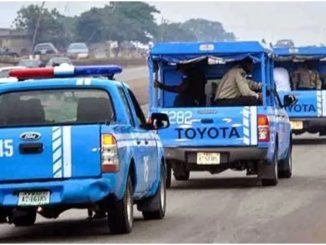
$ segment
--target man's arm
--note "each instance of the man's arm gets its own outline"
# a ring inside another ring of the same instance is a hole
[[[187,84],[185,83],[184,82],[179,85],[175,85],[171,86],[170,85],[166,85],[162,83],[157,80],[155,80],[154,85],[154,87],[157,87],[161,89],[169,92],[178,93],[183,93],[187,88]]]
[[[248,83],[250,89],[256,91],[261,91],[262,87],[262,83],[259,83],[249,79],[247,79]]]
[[[247,80],[241,74],[237,74],[235,79],[236,81],[237,87],[238,87],[240,92],[242,96],[253,96],[257,98],[258,100],[259,96],[258,93],[256,93],[249,88],[249,85]]]

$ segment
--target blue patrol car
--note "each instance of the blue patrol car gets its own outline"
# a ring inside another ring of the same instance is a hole
[[[62,212],[71,208],[85,208],[101,217],[107,217],[109,229],[114,233],[127,233],[131,231],[133,223],[133,204],[137,204],[145,219],[161,219],[165,216],[166,202],[165,178],[166,172],[162,144],[156,132],[157,129],[169,126],[167,114],[152,114],[151,123],[146,121],[141,109],[134,95],[125,83],[106,79],[122,71],[118,66],[94,66],[84,67],[62,66],[53,68],[29,68],[11,71],[9,75],[25,81],[1,85],[0,92],[0,219],[1,223],[12,223],[18,226],[33,225],[38,213],[47,218],[57,218]]]
[[[297,134],[301,134],[305,132],[314,133],[318,133],[321,135],[326,135],[326,86],[324,81],[326,73],[326,47],[308,46],[309,47],[274,48],[275,64],[276,69],[283,68],[288,75],[279,82],[288,83],[288,89],[281,89],[287,84],[281,84],[282,87],[279,92],[281,94],[293,94],[298,100],[296,104],[287,108],[287,111],[290,117],[293,133]],[[293,75],[296,70],[302,66],[306,66],[311,70],[319,73],[319,79],[321,80],[322,84],[321,88],[306,89],[304,88],[294,88],[293,83]],[[312,66],[308,67],[307,64]]]
[[[170,127],[159,132],[165,150],[166,158],[169,167],[168,177],[172,169],[176,180],[189,180],[190,171],[208,171],[213,174],[229,169],[238,170],[247,170],[248,175],[258,175],[263,185],[276,185],[279,177],[288,178],[292,175],[292,161],[291,154],[292,146],[291,129],[288,116],[284,108],[293,103],[294,98],[287,96],[280,98],[277,93],[273,79],[273,62],[270,51],[257,42],[221,42],[199,43],[160,43],[154,46],[150,52],[148,64],[150,73],[149,92],[150,96],[149,113],[159,112],[169,114]],[[260,106],[215,106],[210,103],[222,76],[237,62],[249,57],[255,62],[252,79],[262,83],[263,102]],[[192,107],[175,106],[174,101],[177,94],[153,87],[154,81],[158,80],[167,85],[175,85],[180,84],[183,76],[177,69],[177,64],[191,64],[198,67],[205,75],[207,81],[205,90],[206,106]],[[166,185],[172,184],[169,176]]]

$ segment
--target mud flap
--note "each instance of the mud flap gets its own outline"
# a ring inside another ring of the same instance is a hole
[[[273,179],[275,178],[274,173],[274,166],[272,162],[264,161],[260,161],[258,165],[258,178],[261,179]]]

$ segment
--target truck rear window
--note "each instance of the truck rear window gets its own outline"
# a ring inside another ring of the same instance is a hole
[[[109,123],[113,120],[115,116],[110,97],[106,91],[97,89],[62,89],[58,90],[38,90],[6,93],[0,95],[0,127],[17,126],[49,125],[68,124],[80,124],[103,123]]]

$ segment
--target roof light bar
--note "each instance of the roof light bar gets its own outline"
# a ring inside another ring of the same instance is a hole
[[[61,65],[61,66],[45,68],[31,68],[11,70],[9,73],[9,77],[15,77],[19,79],[45,78],[76,77],[91,76],[98,75],[109,76],[109,77],[122,72],[122,67],[114,65],[88,66],[81,66]]]

